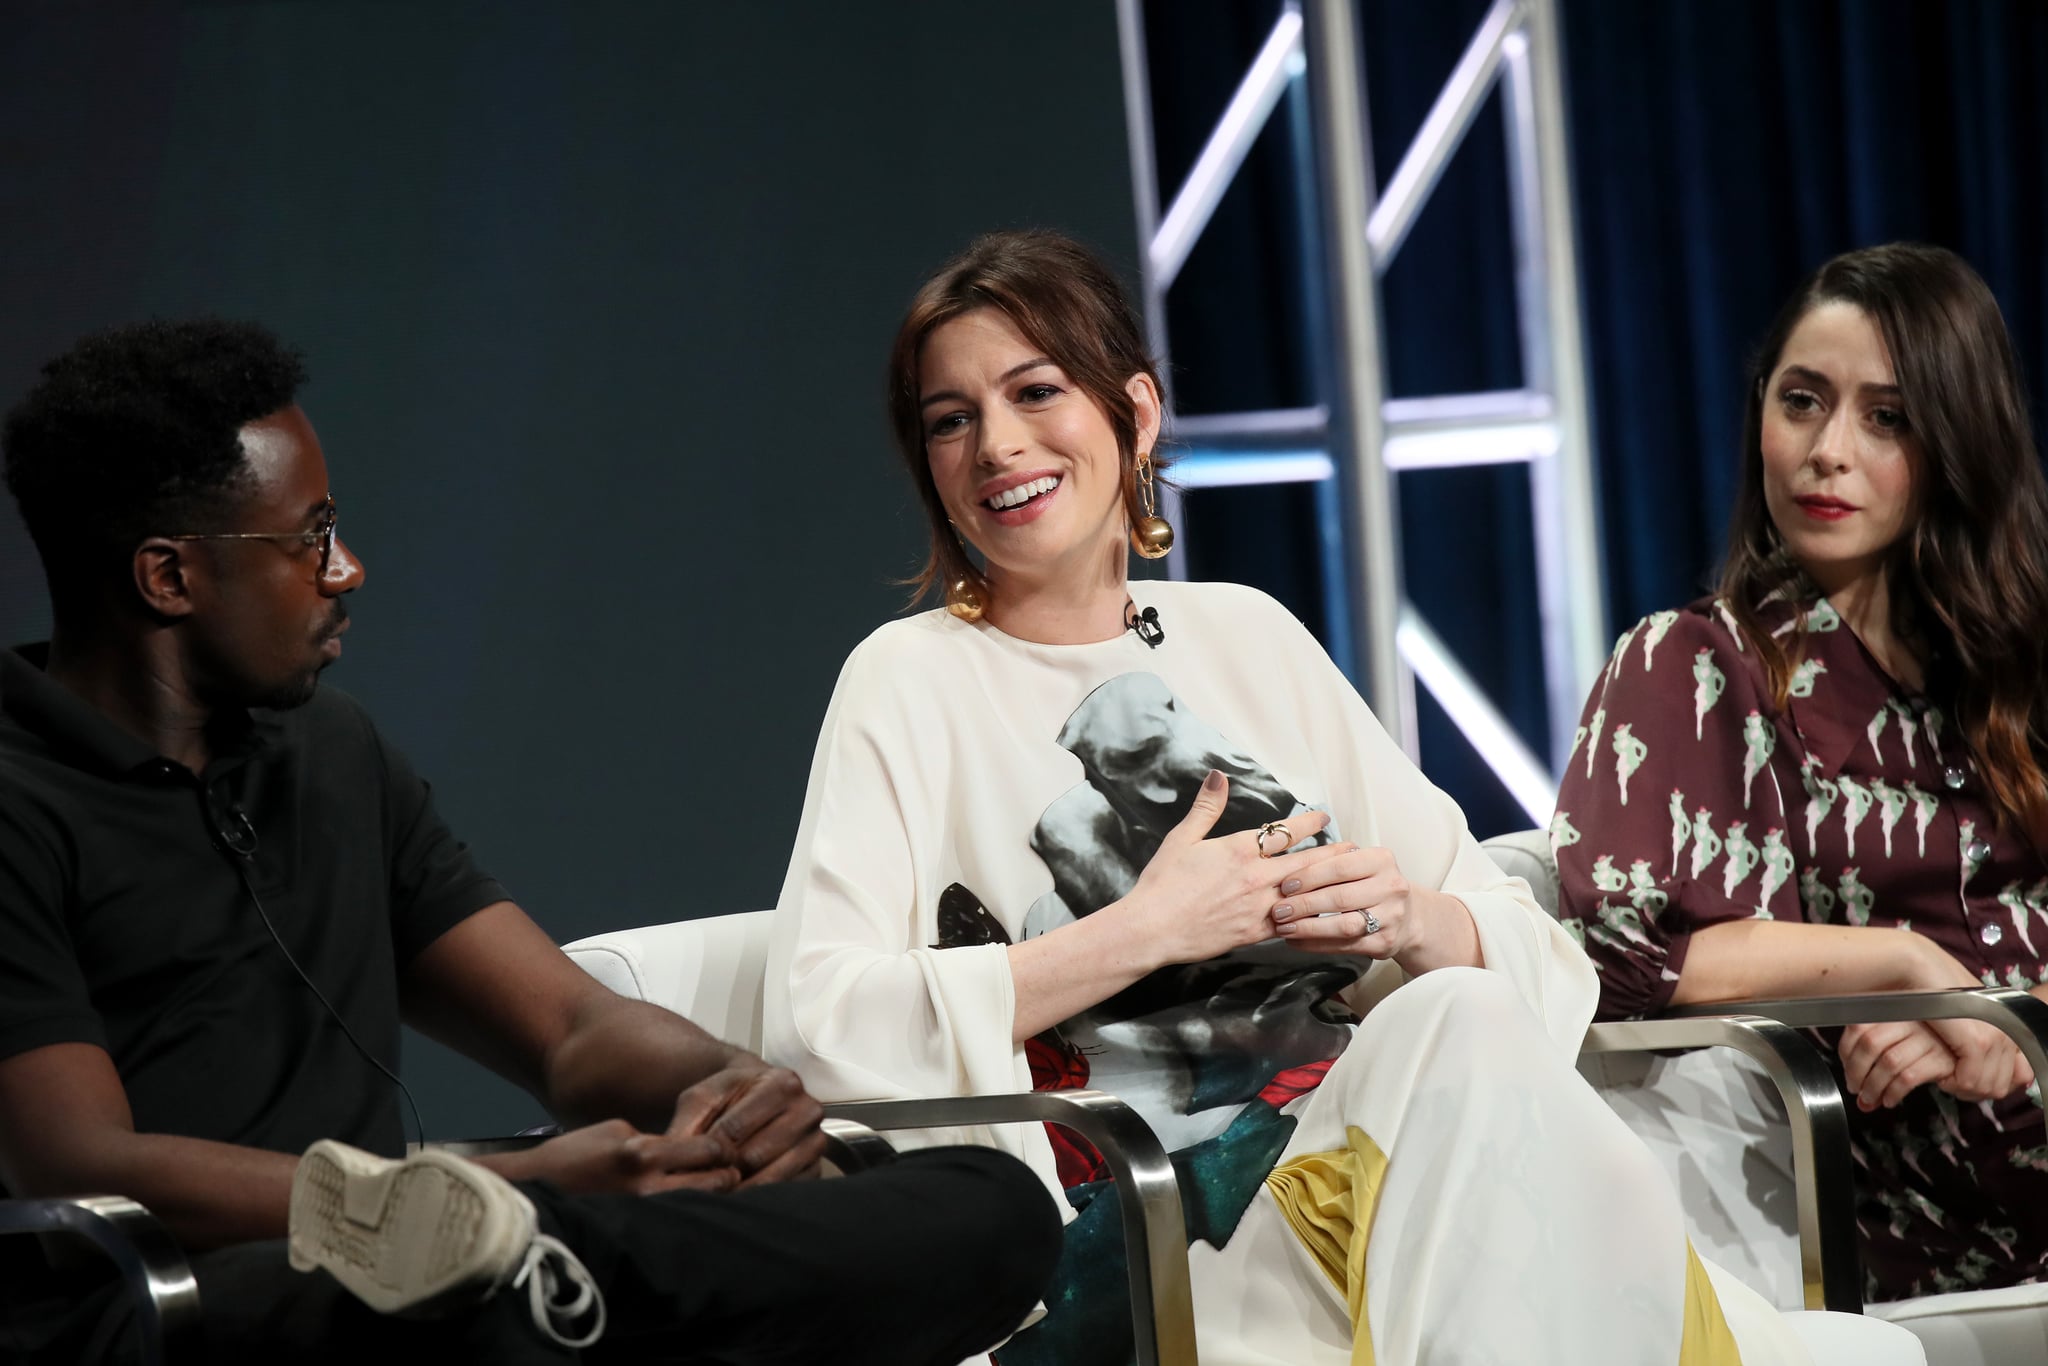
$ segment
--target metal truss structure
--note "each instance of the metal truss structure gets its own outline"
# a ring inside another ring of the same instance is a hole
[[[1382,193],[1373,172],[1355,0],[1288,0],[1177,194],[1160,210],[1142,0],[1118,0],[1128,127],[1143,268],[1143,312],[1154,353],[1165,360],[1167,293],[1260,133],[1290,90],[1311,127],[1315,156],[1300,155],[1294,173],[1318,205],[1324,245],[1309,316],[1327,316],[1330,359],[1324,403],[1311,408],[1177,419],[1172,434],[1185,446],[1174,475],[1183,488],[1303,482],[1315,484],[1331,652],[1359,683],[1382,723],[1416,755],[1414,681],[1421,681],[1537,825],[1547,824],[1582,702],[1606,658],[1608,644],[1582,344],[1556,0],[1494,0]],[[1388,399],[1380,284],[1448,163],[1497,83],[1503,93],[1523,388],[1512,391]],[[1548,760],[1537,757],[1404,595],[1397,515],[1397,473],[1509,461],[1529,468],[1548,719]],[[1186,561],[1176,553],[1168,571],[1183,577]]]

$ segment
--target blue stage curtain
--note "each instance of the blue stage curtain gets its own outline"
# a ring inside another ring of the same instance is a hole
[[[1619,624],[1694,593],[1718,559],[1738,473],[1743,370],[1774,309],[1821,260],[1856,247],[1902,238],[1948,245],[1974,264],[1999,298],[2028,374],[2037,427],[2048,388],[2048,312],[2043,309],[2044,254],[2048,254],[2048,7],[2016,0],[1876,0],[1624,5],[1575,0],[1565,6],[1578,213],[1605,518],[1611,607]]]
[[[1691,599],[1713,575],[1736,482],[1742,377],[1750,351],[1780,300],[1821,260],[1845,249],[1903,237],[1948,245],[1973,262],[2000,298],[2030,381],[2037,419],[2048,391],[2048,312],[2042,303],[2048,244],[2048,7],[2012,0],[1735,0],[1642,4],[1563,0],[1566,87],[1610,614],[1618,630],[1647,611]],[[1297,95],[1281,108],[1169,298],[1170,343],[1180,410],[1210,412],[1315,401],[1321,319],[1292,301],[1293,285],[1314,258],[1313,206],[1289,194],[1287,174],[1302,118]],[[1383,284],[1393,394],[1447,393],[1520,384],[1498,96],[1477,122]],[[1525,474],[1498,467],[1402,476],[1402,533],[1409,594],[1540,754],[1546,737]],[[1151,0],[1147,16],[1163,197],[1170,198],[1279,8],[1230,0]],[[1257,583],[1319,625],[1312,501],[1296,492],[1223,490],[1194,495],[1187,512],[1192,573]],[[1475,0],[1425,6],[1365,0],[1362,16],[1376,171],[1384,184],[1487,6]],[[1425,768],[1465,804],[1479,833],[1527,824],[1445,718],[1425,700],[1419,713]]]

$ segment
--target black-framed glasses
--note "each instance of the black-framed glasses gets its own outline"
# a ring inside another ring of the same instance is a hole
[[[188,533],[169,535],[163,538],[176,541],[225,540],[265,540],[288,544],[294,542],[307,549],[317,548],[319,552],[318,574],[324,576],[330,564],[338,522],[338,513],[334,497],[329,493],[316,525],[303,531],[268,533]]]

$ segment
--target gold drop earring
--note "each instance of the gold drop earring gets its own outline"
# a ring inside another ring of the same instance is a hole
[[[987,594],[982,583],[970,575],[962,575],[951,582],[946,591],[946,608],[951,615],[965,622],[972,623],[977,622],[984,616],[988,605]]]
[[[973,572],[971,568],[947,584],[944,604],[951,615],[970,624],[980,621],[988,608],[988,594],[986,582]],[[966,553],[965,546],[956,526],[949,518],[948,525],[956,539],[956,544],[964,560]]]
[[[1153,469],[1148,453],[1140,452],[1137,458],[1137,474],[1140,497],[1146,514],[1133,524],[1129,534],[1130,546],[1141,558],[1158,559],[1167,555],[1175,544],[1173,527],[1157,513]]]

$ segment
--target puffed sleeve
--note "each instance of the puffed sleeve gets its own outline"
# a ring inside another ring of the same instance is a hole
[[[1692,932],[1711,924],[1746,918],[1799,918],[1786,804],[1771,761],[1779,737],[1752,655],[1709,608],[1654,613],[1623,635],[1586,704],[1550,829],[1561,880],[1560,917],[1579,936],[1600,972],[1600,1019],[1635,1017],[1655,1012],[1669,1003]]]
[[[886,640],[873,636],[850,657],[838,681],[817,745],[797,839],[773,921],[764,996],[764,1054],[798,1072],[819,1100],[900,1099],[1031,1090],[1030,1069],[1012,1039],[1014,991],[1006,949],[1001,943],[936,949],[932,909],[943,881],[948,823],[945,725],[919,698],[917,660],[898,657]],[[979,1142],[1050,1163],[1050,1151],[1034,1154],[1029,1129],[923,1131],[902,1136],[911,1143]]]

